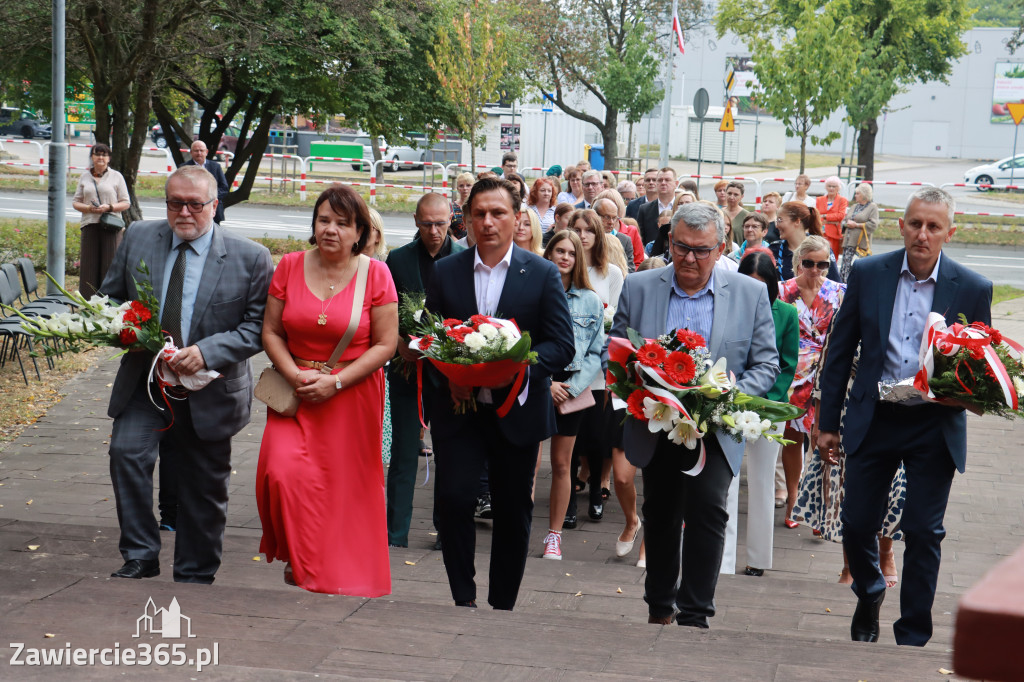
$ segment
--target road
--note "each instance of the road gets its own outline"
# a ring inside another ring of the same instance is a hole
[[[311,233],[311,209],[283,207],[254,204],[241,204],[227,209],[224,226],[246,237],[261,237],[306,239]],[[0,192],[0,216],[47,219],[47,198],[43,192],[9,192]],[[410,241],[415,231],[411,216],[384,215],[385,237],[390,247],[399,246]],[[139,203],[145,219],[159,219],[165,217],[167,211],[161,201],[146,198]],[[77,222],[81,215],[72,209],[68,200],[66,214],[68,221]]]
[[[309,209],[246,204],[229,208],[224,226],[244,236],[305,239],[311,232]],[[1000,284],[1007,284],[1024,289],[1024,250],[1015,250],[1011,247],[957,244],[955,241],[946,247],[946,252],[956,260]],[[41,193],[19,192],[0,192],[0,216],[45,219],[47,210],[46,196]],[[384,215],[385,235],[390,247],[399,246],[411,240],[415,230],[410,216]],[[141,204],[145,218],[164,218],[165,210],[161,203],[148,199]],[[900,244],[875,242],[876,254],[899,248]],[[67,211],[67,219],[74,222],[80,218],[76,211]]]

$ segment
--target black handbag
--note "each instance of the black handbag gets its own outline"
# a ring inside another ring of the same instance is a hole
[[[100,214],[99,223],[105,231],[114,232],[120,232],[125,226],[124,221],[120,215],[111,211]],[[90,177],[93,181],[96,191],[97,202],[100,200],[98,186],[95,179],[90,172]]]

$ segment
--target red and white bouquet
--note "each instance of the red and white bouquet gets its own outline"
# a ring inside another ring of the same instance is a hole
[[[106,346],[121,349],[114,357],[130,351],[146,351],[155,355],[150,373],[160,380],[162,386],[182,386],[189,390],[199,390],[221,374],[210,370],[202,370],[194,375],[179,377],[166,364],[178,351],[172,339],[160,326],[159,301],[153,291],[147,266],[142,261],[138,269],[145,277],[135,283],[140,298],[118,304],[111,302],[108,296],[95,295],[86,300],[78,291],[68,292],[47,273],[45,274],[75,306],[75,310],[42,316],[27,316],[17,309],[9,308],[21,318],[21,327],[33,336],[33,340],[54,340],[62,344],[45,344],[45,354],[50,355],[66,351],[79,352],[95,347]]]
[[[474,315],[467,321],[450,318],[445,319],[425,311],[420,317],[419,330],[421,334],[410,341],[410,348],[420,351],[427,360],[455,385],[492,388],[506,385],[514,379],[508,399],[498,410],[499,417],[507,414],[525,381],[527,368],[537,362],[537,353],[532,351],[529,332],[521,332],[514,321],[483,315]],[[457,405],[456,412],[464,412],[467,404]],[[475,409],[475,399],[468,404]]]
[[[1024,399],[1024,347],[1003,335],[1000,331],[980,322],[969,323],[962,314],[960,322],[947,327],[943,315],[932,312],[927,319],[920,352],[920,369],[912,381],[915,390],[928,401],[965,408],[980,415],[987,412],[1008,418],[1024,416],[1021,404]]]
[[[738,442],[762,437],[781,443],[787,443],[780,434],[772,432],[772,424],[798,418],[804,411],[792,405],[745,394],[736,389],[735,376],[727,370],[725,357],[712,362],[705,340],[701,335],[686,329],[680,329],[654,339],[646,339],[630,328],[627,339],[616,337],[610,339],[607,378],[608,387],[616,397],[616,408],[625,404],[627,417],[645,423],[652,433],[666,432],[673,443],[694,449],[706,433],[722,430]]]

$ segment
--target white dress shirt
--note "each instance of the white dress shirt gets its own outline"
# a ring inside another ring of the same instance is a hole
[[[492,268],[483,263],[480,257],[478,248],[474,249],[474,283],[477,312],[484,315],[497,316],[500,312],[497,308],[509,268],[514,244],[510,242],[508,249],[501,260]],[[489,388],[483,387],[478,390],[477,401],[488,404],[493,402],[492,394]]]

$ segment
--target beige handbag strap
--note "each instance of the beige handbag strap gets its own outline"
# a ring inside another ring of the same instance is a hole
[[[364,303],[370,258],[363,254],[359,254],[355,287],[351,316],[345,333],[334,350],[328,361],[319,370],[324,374],[330,374],[333,368],[349,345],[358,328]]]

